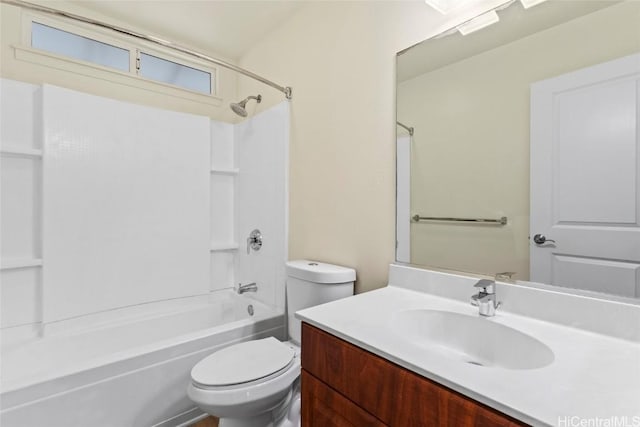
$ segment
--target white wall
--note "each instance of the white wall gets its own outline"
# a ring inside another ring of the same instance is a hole
[[[465,20],[501,2],[487,1],[468,10],[445,17],[432,10],[423,2],[404,2],[386,1],[368,2],[312,2],[277,30],[267,36],[241,58],[240,65],[294,88],[291,106],[290,192],[289,259],[306,258],[346,265],[358,269],[357,291],[361,292],[386,285],[388,264],[394,260],[395,244],[395,53],[400,50]],[[274,95],[282,97],[281,93],[244,78],[239,78],[238,97],[258,93],[271,95],[257,109],[264,109],[273,104]]]
[[[235,125],[211,120],[211,153],[210,200],[211,217],[210,222],[211,258],[211,290],[217,290],[236,286],[237,254],[238,245],[237,238],[237,178],[238,174],[237,163],[237,152],[234,137]]]
[[[209,289],[209,256],[210,120],[205,117],[152,108],[46,85],[43,89],[43,229],[43,322],[50,322],[142,303],[205,294]],[[7,206],[8,212],[17,206]]]
[[[157,295],[156,282],[142,280],[136,292],[127,293],[120,285],[87,293],[97,282],[80,288],[89,299],[103,291],[109,293],[105,299],[120,299],[112,307],[159,299],[200,294],[232,287],[239,281],[256,281],[261,286],[256,298],[282,309],[284,305],[284,262],[287,257],[287,160],[289,117],[288,105],[284,103],[236,125],[198,118],[206,124],[199,132],[211,136],[210,148],[203,149],[195,172],[205,181],[205,194],[196,193],[193,185],[183,184],[180,190],[187,197],[197,196],[200,208],[191,206],[189,214],[205,215],[206,221],[186,221],[182,226],[163,221],[157,224],[159,234],[178,232],[176,238],[185,239],[184,227],[198,226],[204,230],[191,239],[199,245],[197,259],[211,257],[206,273],[208,282],[203,286],[200,279],[186,284],[174,280],[175,287],[169,286],[171,295]],[[43,184],[42,167],[43,158],[42,141],[41,87],[0,78],[0,147],[2,154],[0,177],[2,203],[0,209],[2,270],[0,274],[0,326],[7,337],[21,338],[39,333],[46,302],[43,297],[52,281],[43,282],[42,239],[48,237],[49,244],[64,245],[70,235],[49,226],[48,236],[41,233]],[[50,193],[49,205],[61,214],[73,205],[79,221],[111,223],[111,216],[95,220],[109,209],[102,209],[100,203],[117,203],[107,208],[123,213],[130,208],[117,202],[118,194],[109,197],[97,191],[91,203],[85,198],[56,205],[61,199]],[[80,133],[69,130],[74,126],[87,127],[88,120],[73,121],[86,110],[84,98],[96,98],[77,93],[77,98],[63,109],[55,122],[62,132],[51,132],[51,144],[56,144],[61,134],[70,132],[77,137]],[[106,307],[81,303],[71,288],[55,295],[79,314],[100,311]],[[265,246],[261,252],[244,255],[246,235],[254,226],[265,232]],[[104,103],[120,106],[123,112],[128,109],[149,111],[162,124],[175,115],[185,117],[191,116],[97,98]],[[139,171],[132,169],[129,173],[147,175],[168,157],[155,165],[152,160],[158,153],[145,154],[138,151]],[[171,204],[168,199],[166,206],[156,205],[149,214],[180,216],[184,203]],[[69,163],[62,169],[67,173],[79,172],[75,178],[81,186],[91,181],[90,172]],[[125,229],[114,230],[114,238],[136,237],[138,220]],[[89,229],[77,237],[84,242],[93,239],[91,251],[102,249]],[[59,152],[44,149],[44,162],[59,161]],[[146,299],[130,301],[130,297],[151,286]],[[122,142],[121,137],[101,142],[108,150]],[[136,150],[148,145],[157,143],[156,138],[138,142]],[[167,170],[167,179],[183,179],[184,172],[172,171],[181,176],[174,176]],[[176,260],[187,253],[165,260],[167,265],[177,267]],[[96,148],[84,154],[96,155],[95,161],[104,160]],[[127,129],[111,130],[113,135],[127,136]],[[49,309],[58,310],[62,307],[51,299]],[[115,263],[110,273],[121,274],[120,267]],[[141,260],[129,253],[133,266]],[[84,139],[88,142],[96,137],[89,132]],[[130,164],[134,156],[128,155],[122,159]],[[66,316],[58,314],[47,320],[55,320]],[[96,168],[95,172],[104,175],[107,171]],[[102,260],[108,264],[114,258],[110,256]],[[76,256],[66,255],[70,261],[76,261]],[[126,213],[121,219],[134,219]],[[53,115],[47,107],[49,122]],[[64,120],[72,120],[60,128]],[[147,272],[151,278],[156,270]],[[54,258],[61,255],[50,251]],[[85,272],[91,266],[83,265]],[[132,125],[131,134],[137,131]],[[189,270],[182,277],[188,278]]]
[[[284,309],[285,270],[285,262],[287,258],[287,193],[288,152],[289,142],[289,104],[287,100],[268,109],[235,126],[235,143],[237,152],[239,172],[238,178],[237,225],[239,276],[238,281],[244,284],[254,282],[258,284],[257,298],[270,305]],[[259,229],[263,236],[263,247],[258,251],[246,251],[246,240],[253,229]]]
[[[0,310],[2,314],[0,324],[2,328],[34,324],[42,320],[42,301],[41,270],[40,266],[42,250],[41,239],[41,196],[42,192],[41,171],[41,158],[37,154],[42,147],[41,128],[41,88],[35,85],[0,79],[0,143],[3,150],[25,151],[36,155],[17,155],[2,154],[0,168],[0,194],[1,198],[0,213],[0,252],[2,268],[0,280]],[[34,266],[14,269],[10,267],[30,262]]]
[[[212,290],[256,282],[258,286],[258,292],[250,295],[283,311],[284,307],[285,260],[287,260],[288,188],[289,104],[285,101],[234,125],[212,121],[212,157],[211,230]],[[253,229],[259,229],[263,236],[263,247],[258,251],[251,250],[247,255],[247,239]]]

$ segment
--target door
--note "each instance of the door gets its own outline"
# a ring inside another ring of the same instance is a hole
[[[531,252],[531,281],[640,298],[640,147],[638,131],[640,92],[640,53],[535,83],[531,86],[531,205],[530,230]]]

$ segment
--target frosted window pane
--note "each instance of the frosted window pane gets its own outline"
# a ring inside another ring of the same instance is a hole
[[[107,44],[34,22],[33,21],[32,26],[31,41],[32,47],[81,60],[127,72],[129,71],[129,51],[124,49]]]
[[[177,86],[194,91],[207,94],[211,94],[211,74],[207,72],[196,69],[147,54],[141,52],[140,57],[140,75],[143,77]]]

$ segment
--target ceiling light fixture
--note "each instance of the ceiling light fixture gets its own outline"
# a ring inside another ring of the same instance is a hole
[[[425,0],[425,3],[434,9],[442,14],[446,14],[453,10],[470,1],[471,0]]]
[[[547,0],[520,0],[524,8],[527,9],[535,6]]]
[[[457,27],[458,31],[463,35],[467,35],[474,32],[493,24],[499,22],[499,18],[498,14],[494,11],[490,11],[479,16]]]

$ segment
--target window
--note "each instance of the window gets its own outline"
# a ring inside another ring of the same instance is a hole
[[[141,52],[139,58],[139,73],[142,77],[170,84],[206,94],[211,94],[211,73],[207,72]]]
[[[38,23],[33,21],[31,35],[31,45],[36,48],[62,55],[127,72],[129,71],[130,55],[130,51],[125,49],[114,46]]]
[[[215,95],[215,69],[208,70],[204,64],[201,69],[195,67],[202,61],[191,61],[179,59],[181,55],[175,55],[158,53],[151,49],[152,55],[146,47],[144,52],[127,42],[120,43],[118,39],[102,37],[97,34],[95,40],[90,32],[88,37],[58,28],[32,20],[30,34],[32,47],[38,49],[101,66],[153,81],[166,84],[182,89],[206,95]],[[62,29],[71,27],[61,24]],[[110,42],[99,41],[100,37]],[[85,29],[79,33],[88,33]]]

